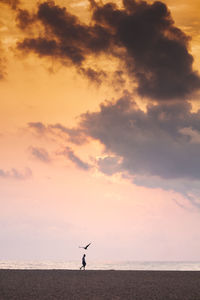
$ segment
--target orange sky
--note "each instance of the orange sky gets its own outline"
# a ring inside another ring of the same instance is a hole
[[[80,259],[80,254],[77,248],[81,243],[93,242],[90,259],[149,260],[200,260],[199,210],[183,195],[175,191],[136,185],[132,179],[123,177],[120,173],[109,176],[101,172],[97,166],[98,158],[110,155],[99,141],[92,140],[88,143],[81,145],[71,143],[64,134],[49,132],[43,135],[27,126],[31,122],[40,122],[46,125],[59,123],[70,128],[77,125],[82,113],[99,111],[99,105],[105,100],[117,99],[123,95],[123,89],[117,88],[108,81],[99,86],[89,81],[71,66],[67,67],[53,59],[41,58],[31,53],[26,55],[15,50],[16,43],[24,37],[24,32],[16,27],[14,10],[0,0],[0,29],[1,45],[5,76],[0,82],[1,105],[0,116],[0,194],[1,204],[0,221],[1,231],[0,238],[1,244],[0,259]],[[196,0],[188,1],[167,0],[170,9],[176,25],[192,36],[190,45],[194,60],[194,69],[199,70],[200,49],[199,20],[200,3]],[[67,8],[83,20],[87,19],[89,15],[87,1],[64,0],[55,2]],[[64,150],[68,146],[80,160],[93,166],[88,171],[78,168],[76,163],[61,154]],[[110,63],[107,55],[101,57],[102,66],[109,71],[118,63],[114,60]],[[33,149],[45,150],[46,159],[40,159],[33,153]],[[34,9],[36,1],[22,1],[22,7]],[[136,102],[144,109],[146,102],[136,95]],[[191,99],[195,110],[199,107],[198,97]],[[91,58],[92,64],[101,62]],[[127,82],[126,88],[130,89],[131,83]]]

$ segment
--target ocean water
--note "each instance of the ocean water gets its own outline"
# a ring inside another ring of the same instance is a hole
[[[137,261],[139,262],[131,261],[116,262],[114,261],[99,262],[93,261],[87,261],[87,269],[90,270],[167,270],[190,271],[200,271],[200,262],[161,262],[157,262]],[[65,269],[78,270],[80,266],[80,261],[0,261],[0,269],[47,269]]]

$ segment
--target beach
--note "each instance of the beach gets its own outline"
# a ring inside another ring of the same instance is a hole
[[[98,271],[88,270],[84,271],[74,270],[0,270],[0,300],[8,300],[17,299],[21,300],[26,299],[36,300],[45,299],[51,300],[52,299],[87,300],[96,299],[94,300],[103,299],[108,300],[112,299],[135,300],[200,300],[200,272],[196,271],[116,271],[112,270],[108,271]]]

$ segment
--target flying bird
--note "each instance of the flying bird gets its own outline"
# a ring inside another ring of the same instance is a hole
[[[90,243],[84,247],[80,247],[79,245],[79,248],[83,248],[83,249],[87,250],[87,249],[91,243]]]

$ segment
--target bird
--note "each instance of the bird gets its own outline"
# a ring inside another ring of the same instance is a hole
[[[87,249],[90,245],[92,243],[90,243],[84,247],[80,247],[79,245],[79,248],[83,248],[83,249],[87,250]]]

